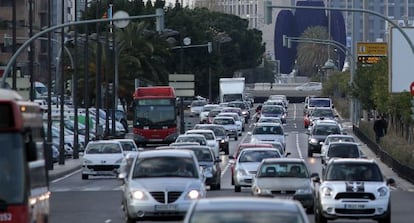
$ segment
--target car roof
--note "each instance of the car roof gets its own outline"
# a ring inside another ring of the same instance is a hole
[[[354,158],[335,158],[330,160],[329,163],[353,163],[357,164],[359,163],[368,164],[372,164],[370,163],[376,164],[376,161],[372,159],[368,159]]]
[[[261,123],[256,123],[255,126],[260,126],[258,127],[263,126],[279,126],[283,127],[284,126],[280,123],[268,122],[259,122]]]
[[[281,163],[304,163],[305,165],[305,160],[301,158],[266,158],[261,162],[268,163],[272,163],[276,162]]]
[[[250,147],[267,147],[267,145],[270,149],[272,147],[271,144],[265,143],[242,143],[238,145],[240,146],[239,147],[245,148]]]
[[[214,133],[214,131],[209,129],[190,129],[192,130],[187,130],[186,133],[189,133],[185,135],[194,134],[198,134],[194,132],[198,132],[202,133],[200,132],[210,133]]]
[[[252,197],[216,197],[214,198],[206,198],[197,200],[195,204],[195,209],[198,211],[249,211],[253,210],[264,211],[268,211],[295,212],[300,212],[300,207],[298,202],[294,200],[278,199],[268,199]]]
[[[355,142],[340,141],[333,141],[335,142],[331,142],[329,145],[329,146],[334,145],[342,144],[345,145],[350,145],[348,144],[353,145],[359,146],[359,143]]]
[[[194,155],[193,151],[187,150],[167,149],[159,149],[157,150],[149,150],[143,151],[140,153],[139,153],[138,157],[142,158],[146,158],[163,156],[180,157],[185,157],[183,158],[189,157],[193,157]]]
[[[334,137],[351,138],[356,139],[351,135],[337,134],[331,134],[326,137],[332,138],[331,137],[333,138]]]
[[[182,134],[177,137],[180,138],[187,138],[194,137],[205,138],[205,136],[200,134],[196,134],[190,133],[192,134]]]

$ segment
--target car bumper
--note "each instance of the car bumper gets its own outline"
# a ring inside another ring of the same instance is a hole
[[[116,175],[118,174],[120,169],[120,165],[83,165],[82,168],[82,174],[85,175],[95,175],[95,176],[99,175],[104,176],[106,175],[111,176]]]
[[[375,218],[380,217],[386,214],[389,202],[387,199],[377,199],[377,200],[366,202],[367,201],[360,202],[356,201],[352,202],[346,202],[338,200],[328,200],[322,201],[321,206],[323,215],[328,218],[338,218],[342,217],[347,218]]]
[[[150,217],[175,216],[180,217],[185,215],[191,204],[192,200],[181,201],[177,203],[164,204],[153,201],[135,201],[129,201],[126,207],[129,217],[138,219],[141,218]]]
[[[238,175],[237,177],[236,175],[235,181],[234,179],[235,185],[239,186],[250,187],[252,186],[252,182],[253,176],[246,175],[240,176],[242,175]]]
[[[311,151],[314,153],[320,153],[321,151],[321,145],[308,144],[308,148],[310,152]]]

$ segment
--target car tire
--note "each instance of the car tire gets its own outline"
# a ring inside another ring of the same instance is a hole
[[[136,219],[129,217],[128,211],[126,209],[125,214],[125,222],[128,223],[136,223]]]
[[[82,180],[88,180],[88,175],[86,174],[82,174]]]
[[[232,175],[231,180],[231,185],[234,185],[234,179]]]
[[[378,223],[391,223],[391,205],[389,202],[386,214],[382,218],[378,219],[377,220]]]
[[[312,146],[308,146],[308,154],[307,152],[308,157],[313,157],[313,153],[311,147]]]
[[[238,139],[237,135],[235,138],[234,136],[234,140],[237,141]]]
[[[229,155],[229,147],[227,146],[225,150],[225,155]]]
[[[315,205],[314,206],[314,213],[315,223],[327,223],[327,218],[324,217],[322,213],[322,210],[319,204]]]
[[[236,192],[241,192],[241,186],[235,185],[234,190]]]

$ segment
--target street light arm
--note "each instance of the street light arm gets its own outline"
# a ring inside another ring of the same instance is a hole
[[[13,55],[10,59],[4,71],[3,76],[0,83],[0,88],[4,88],[7,76],[10,71],[12,65],[17,58],[23,51],[25,49],[36,39],[52,31],[66,27],[82,25],[87,24],[97,23],[112,22],[112,21],[131,20],[158,17],[163,16],[158,13],[157,14],[153,14],[136,16],[130,16],[127,18],[113,18],[101,19],[97,19],[78,21],[60,24],[47,28],[35,34],[29,39],[21,46],[19,48]]]
[[[413,54],[414,54],[414,45],[413,43],[405,31],[397,24],[392,20],[381,14],[374,11],[365,9],[349,8],[328,7],[324,7],[304,6],[293,6],[275,5],[269,4],[265,7],[265,11],[268,8],[275,8],[296,9],[308,9],[325,10],[338,11],[342,11],[357,12],[366,13],[377,16],[389,22],[390,23],[399,30],[404,37],[408,43],[410,47]]]

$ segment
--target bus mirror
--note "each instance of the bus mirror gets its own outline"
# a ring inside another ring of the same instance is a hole
[[[37,160],[37,150],[35,142],[31,141],[26,143],[27,156],[27,160],[28,162]]]

